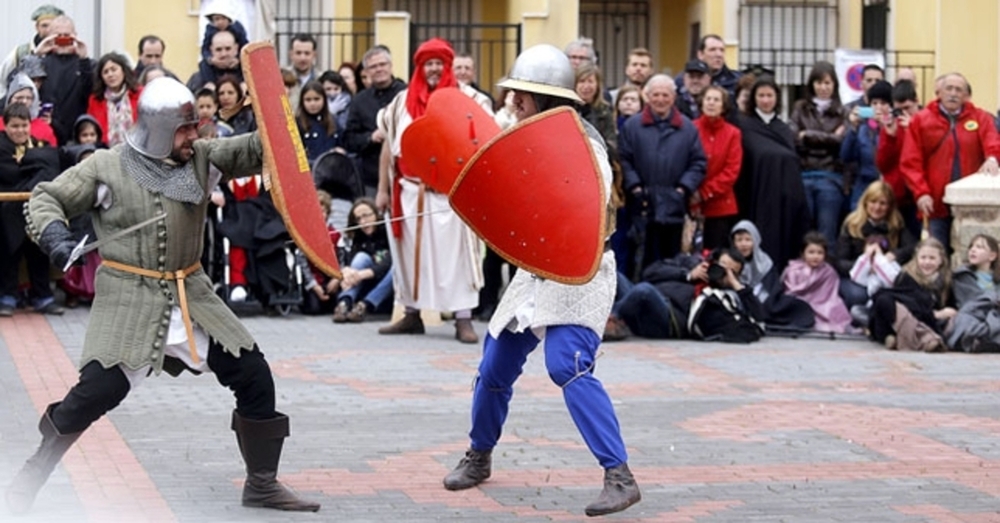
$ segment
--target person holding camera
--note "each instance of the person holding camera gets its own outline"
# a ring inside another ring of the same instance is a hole
[[[892,187],[898,209],[902,215],[908,229],[914,237],[919,236],[922,227],[917,218],[917,212],[913,195],[908,190],[900,168],[900,163],[903,141],[911,119],[921,110],[915,84],[907,80],[899,80],[892,88],[892,111],[879,122],[880,130],[875,160],[877,169],[882,174],[881,179]]]
[[[845,192],[849,190],[849,210],[853,211],[857,206],[862,194],[871,183],[879,179],[879,174],[875,160],[880,132],[880,122],[884,121],[891,111],[892,97],[892,85],[884,81],[877,81],[866,93],[870,106],[858,108],[858,114],[863,114],[864,118],[855,126],[850,126],[841,145],[840,159],[844,167],[845,184],[850,181],[849,187],[845,187]]]
[[[739,277],[746,261],[736,248],[720,248],[713,251],[708,261],[703,265],[705,285],[695,299],[688,316],[688,329],[691,335],[697,339],[735,343],[747,343],[759,340],[765,333],[763,321],[764,314],[762,306],[754,294],[752,288],[743,284]]]
[[[41,41],[35,50],[35,54],[43,57],[43,64],[47,76],[40,89],[41,102],[53,104],[52,124],[60,144],[70,142],[75,121],[78,116],[87,112],[88,101],[93,89],[94,61],[89,58],[87,45],[77,37],[73,20],[67,16],[61,14],[51,22],[49,35]]]
[[[620,341],[632,334],[645,338],[656,339],[683,338],[687,336],[686,320],[695,295],[696,286],[706,284],[708,263],[698,255],[680,254],[675,257],[656,261],[642,272],[642,281],[635,283],[619,271],[617,281],[615,301],[606,324],[603,341]]]

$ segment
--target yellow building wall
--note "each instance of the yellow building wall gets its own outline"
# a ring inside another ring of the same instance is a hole
[[[936,61],[938,75],[955,71],[962,72],[973,86],[973,103],[991,112],[995,111],[998,105],[998,92],[1000,88],[997,50],[998,46],[998,26],[1000,26],[1000,4],[995,0],[947,0],[939,1],[937,50]]]
[[[919,94],[922,101],[928,101],[934,96],[933,87],[933,80],[937,74],[936,69],[936,50],[938,39],[938,25],[937,14],[940,7],[939,0],[894,0],[894,4],[890,4],[889,37],[888,46],[890,50],[896,51],[895,56],[889,56],[890,61],[895,60],[899,65],[913,68],[917,76]],[[890,76],[889,81],[895,81],[894,77]],[[857,31],[861,31],[859,24]]]
[[[136,53],[136,45],[141,38],[148,34],[155,34],[164,40],[167,45],[164,56],[164,65],[178,76],[182,81],[186,81],[197,69],[197,65],[200,58],[199,25],[199,19],[197,15],[198,2],[191,2],[192,14],[188,14],[189,2],[156,2],[144,0],[125,0],[124,31],[125,43],[129,53]]]
[[[651,13],[652,18],[651,22],[658,28],[659,40],[654,47],[657,49],[658,68],[661,72],[669,69],[671,74],[675,75],[682,71],[689,55],[689,43],[691,36],[691,23],[702,21],[703,15],[703,0],[671,0],[660,5],[657,10]],[[657,35],[657,30],[652,32]]]
[[[543,43],[551,44],[561,49],[569,42],[579,37],[579,0],[508,0],[507,7],[507,22],[512,23],[523,22],[522,33],[522,47],[524,48]]]
[[[841,1],[838,5],[838,37],[839,45],[844,48],[855,49],[861,48],[862,42],[862,7],[861,2]],[[909,4],[907,4],[907,9],[910,9]]]
[[[410,77],[409,58],[415,50],[410,50],[410,28],[411,18],[407,12],[378,12],[376,16],[375,39],[376,43],[388,46],[392,51],[393,58],[392,63],[393,75],[407,81]]]

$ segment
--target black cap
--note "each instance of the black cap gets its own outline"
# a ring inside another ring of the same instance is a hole
[[[892,93],[893,89],[891,83],[881,80],[873,84],[866,93],[867,100],[870,104],[874,100],[880,100],[890,105],[892,104]]]
[[[687,62],[685,66],[685,72],[698,72],[706,74],[709,74],[710,70],[708,66],[705,62],[700,60],[695,59]]]

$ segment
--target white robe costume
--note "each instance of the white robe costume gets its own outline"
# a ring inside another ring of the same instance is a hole
[[[422,211],[428,215],[402,220],[402,237],[393,237],[391,225],[387,227],[393,264],[392,270],[396,300],[406,307],[442,311],[457,311],[475,308],[478,304],[479,290],[483,284],[482,266],[483,244],[450,207],[447,195],[434,192],[428,186],[425,190]],[[407,90],[402,90],[378,115],[378,128],[384,132],[392,157],[389,168],[390,188],[396,178],[402,176],[396,169],[397,162],[405,153],[401,148],[401,136],[413,120],[406,107]],[[403,216],[414,216],[418,214],[421,183],[419,179],[402,177],[400,198]],[[471,97],[492,117],[493,113],[488,97],[467,86],[460,86],[461,91]],[[417,274],[417,229],[419,220],[423,220],[419,250],[419,274]]]

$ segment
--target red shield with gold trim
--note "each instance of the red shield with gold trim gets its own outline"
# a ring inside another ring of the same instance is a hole
[[[491,116],[478,105],[474,100],[457,88],[442,88],[434,91],[430,96],[425,114],[408,126],[401,138],[401,163],[406,174],[419,177],[425,184],[440,193],[448,194],[462,170],[478,150],[499,133],[500,129]]]
[[[527,119],[504,131],[481,149],[460,175],[450,194],[450,202],[457,215],[499,254],[513,264],[536,275],[566,284],[582,284],[591,280],[598,269],[604,248],[607,197],[600,169],[589,139],[576,111],[564,106]]]
[[[264,154],[264,173],[268,178],[273,201],[294,241],[312,263],[328,276],[341,278],[340,268],[318,199],[308,161],[286,93],[273,45],[267,41],[246,45],[241,52],[241,61],[245,79],[249,89]]]

